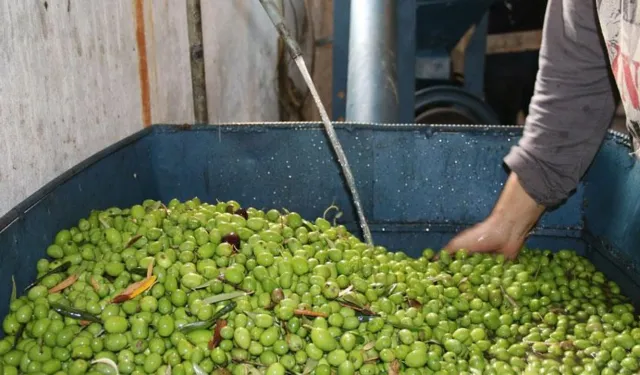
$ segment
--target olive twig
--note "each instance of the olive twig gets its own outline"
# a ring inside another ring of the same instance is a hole
[[[542,315],[538,312],[537,311],[533,313],[532,316],[536,317],[540,320],[544,320],[543,319]]]
[[[536,270],[536,272],[534,276],[534,280],[537,280],[538,275],[541,268],[541,266],[539,263],[538,266]]]
[[[15,349],[17,345],[19,340],[21,339],[26,325],[21,323],[14,337],[13,349]]]
[[[102,224],[105,229],[107,229],[111,228],[111,227],[105,219],[101,217],[98,218],[98,219],[101,224]]]
[[[296,309],[298,310],[294,310],[294,315],[304,316],[311,317],[319,317],[326,318],[329,316],[326,314],[321,312],[317,312],[308,310]]]
[[[378,315],[367,307],[365,306],[361,307],[357,305],[347,301],[343,300],[338,300],[339,304],[343,306],[351,309],[361,313],[365,315],[369,315],[376,316]]]
[[[223,274],[219,275],[217,279],[226,284],[231,286],[236,289],[245,293],[249,295],[253,294],[254,292],[250,290],[245,289],[236,284],[232,283],[227,280]]]
[[[337,213],[336,214],[333,219],[332,224],[333,222],[333,226],[337,226],[337,220],[341,218],[343,214],[343,212],[341,211]]]
[[[331,210],[335,210],[339,213],[341,214],[340,208],[336,205],[333,202],[323,213],[323,219],[327,220],[327,216],[328,214]]]
[[[510,296],[508,294],[505,290],[501,284],[500,287],[500,288],[502,292],[505,297],[510,303],[513,307],[518,308],[520,307],[514,299]]]
[[[567,313],[566,309],[561,306],[554,306],[550,308],[549,311],[558,314],[565,314]]]

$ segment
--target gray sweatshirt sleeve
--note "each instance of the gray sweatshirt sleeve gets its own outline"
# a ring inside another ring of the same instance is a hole
[[[525,191],[539,204],[549,207],[556,205],[566,198],[575,188],[591,162],[605,135],[615,110],[615,103],[609,74],[608,59],[601,39],[593,0],[549,0],[546,12],[536,85],[523,135],[504,160],[508,167],[517,174]]]

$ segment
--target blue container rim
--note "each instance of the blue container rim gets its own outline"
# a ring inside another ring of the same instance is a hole
[[[143,138],[153,133],[172,133],[188,131],[214,131],[214,129],[230,131],[249,128],[257,131],[272,129],[311,130],[323,130],[323,124],[319,122],[232,122],[228,123],[204,124],[154,124],[135,133],[97,152],[56,177],[15,206],[0,218],[0,234],[13,223],[21,219],[29,210],[54,191],[57,187],[106,157]],[[480,125],[446,124],[373,123],[333,122],[334,128],[343,130],[364,129],[382,131],[407,130],[418,130],[438,132],[455,132],[510,133],[515,136],[521,134],[523,127],[519,125]],[[629,136],[609,129],[606,138],[614,141],[619,145],[631,149],[631,140]]]

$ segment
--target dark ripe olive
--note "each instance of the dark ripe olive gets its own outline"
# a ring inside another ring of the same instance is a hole
[[[222,237],[222,241],[228,243],[234,247],[237,251],[240,247],[240,237],[234,232],[232,232]]]
[[[284,293],[282,289],[280,288],[275,288],[271,293],[271,299],[273,303],[277,304],[284,299]]]
[[[234,214],[241,216],[246,220],[247,218],[248,220],[248,215],[247,210],[243,208],[238,208],[240,209],[235,210]]]

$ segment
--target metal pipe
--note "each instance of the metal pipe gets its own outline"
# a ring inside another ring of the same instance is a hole
[[[289,48],[290,52],[304,79],[317,106],[328,137],[341,167],[346,181],[352,196],[352,201],[356,210],[362,231],[367,244],[373,246],[373,238],[366,219],[353,174],[350,167],[345,153],[341,145],[336,132],[322,103],[319,95],[304,61],[301,50],[297,42],[292,38],[285,25],[282,15],[275,5],[273,0],[260,0],[260,2],[269,16],[272,22]]]
[[[396,60],[397,8],[397,0],[351,0],[347,90],[346,101],[346,121],[374,123],[392,123],[398,121],[398,101]]]
[[[291,56],[294,60],[298,57],[302,55],[302,50],[297,42],[290,34],[287,27],[286,27],[284,19],[281,12],[276,5],[273,0],[259,0],[275,27],[279,34],[285,42],[288,47]]]

